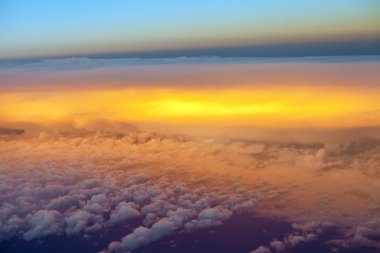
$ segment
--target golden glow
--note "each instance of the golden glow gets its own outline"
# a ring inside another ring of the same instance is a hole
[[[355,127],[380,125],[380,103],[378,99],[378,92],[362,90],[341,90],[337,88],[273,88],[249,88],[202,89],[194,90],[153,88],[92,91],[79,92],[67,91],[56,92],[0,94],[0,118],[5,121],[22,121],[44,124],[56,121],[72,121],[79,127],[90,121],[100,119],[105,120],[135,122],[193,125],[228,126],[286,127]]]

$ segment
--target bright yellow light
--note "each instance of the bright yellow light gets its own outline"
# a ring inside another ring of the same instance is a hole
[[[361,90],[352,90],[304,88],[274,88],[270,89],[260,88],[226,88],[219,90],[211,89],[187,90],[150,88],[78,92],[67,91],[61,92],[27,93],[0,94],[0,116],[3,121],[23,121],[45,124],[55,121],[72,121],[79,126],[96,119],[153,123],[224,126],[294,127],[351,127],[380,125],[378,92]]]

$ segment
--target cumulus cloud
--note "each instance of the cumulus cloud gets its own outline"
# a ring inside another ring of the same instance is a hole
[[[66,230],[65,231],[68,236],[77,235],[81,233],[87,226],[90,220],[94,218],[94,215],[87,212],[88,211],[81,210],[77,210],[71,214],[67,217],[65,219],[66,226]]]
[[[253,210],[255,200],[233,188],[229,190],[214,188],[207,189],[198,183],[205,183],[205,180],[195,180],[194,185],[176,176],[178,172],[174,165],[169,173],[166,166],[153,170],[144,168],[154,163],[160,156],[155,156],[156,148],[169,140],[158,139],[154,141],[135,142],[133,135],[125,139],[115,139],[111,136],[86,136],[75,138],[64,138],[54,134],[45,134],[43,138],[21,139],[10,141],[0,147],[2,155],[12,148],[21,149],[20,155],[28,163],[23,163],[21,158],[6,154],[0,157],[2,163],[0,187],[1,206],[0,211],[0,239],[4,241],[20,235],[26,240],[38,239],[53,235],[63,235],[69,237],[85,237],[89,234],[99,233],[108,227],[127,222],[132,219],[140,218],[142,225],[117,241],[110,243],[107,249],[111,251],[136,249],[182,230],[191,231],[221,224],[235,213],[248,212]],[[152,147],[143,147],[151,150],[151,157],[146,156],[146,151],[140,152],[140,145],[148,144]],[[121,151],[126,147],[134,148],[125,158]],[[114,148],[113,163],[107,164],[108,157]],[[193,178],[204,178],[203,173],[194,173]]]
[[[185,224],[185,227],[186,231],[190,232],[194,230],[201,229],[214,226],[222,225],[222,221],[229,218],[232,214],[232,211],[221,207],[216,207],[212,208],[209,208],[205,209],[198,214],[198,219],[194,220],[191,221]]]
[[[123,252],[133,250],[149,244],[152,242],[159,240],[167,236],[171,235],[174,231],[178,229],[178,224],[176,224],[169,218],[165,218],[167,217],[161,219],[154,223],[150,229],[141,226],[137,228],[130,234],[126,236],[119,242],[111,242],[107,249],[111,252]],[[173,215],[170,216],[173,218]]]
[[[32,240],[36,238],[40,238],[48,235],[60,233],[62,231],[61,220],[61,215],[58,211],[52,210],[39,210],[33,214],[26,217],[28,221],[28,226],[29,230],[24,233],[23,236],[27,241]]]
[[[251,253],[271,253],[270,249],[268,247],[264,246],[259,246],[258,248],[250,252]]]
[[[108,246],[108,250],[111,252],[127,251],[136,249],[145,245],[147,245],[152,241],[151,234],[151,230],[147,228],[141,226],[136,229],[130,234],[122,238],[121,242],[113,242]]]
[[[342,248],[353,248],[364,247],[375,250],[380,250],[380,240],[379,242],[380,234],[380,218],[375,218],[371,220],[358,226],[352,231],[348,231],[345,238],[330,240],[329,243],[334,246]]]
[[[251,253],[255,253],[264,252],[264,253],[271,252],[279,253],[283,252],[287,252],[301,243],[308,243],[317,240],[319,236],[321,236],[327,228],[333,227],[333,224],[328,222],[314,221],[303,223],[295,223],[291,226],[297,231],[286,235],[282,240],[274,239],[270,242],[268,246],[261,246],[255,250],[251,251]]]
[[[169,204],[171,203],[159,199],[143,207],[141,212],[147,214],[143,222],[146,227],[141,226],[136,229],[130,234],[126,235],[121,241],[117,242],[117,241],[110,243],[108,250],[111,252],[127,251],[139,248],[170,235],[174,232],[183,228],[188,232],[198,229],[206,228],[222,224],[223,220],[228,219],[233,213],[233,211],[219,206],[204,209],[198,213],[196,208],[191,209],[181,207],[181,203],[177,201],[177,205]],[[175,187],[173,192],[178,192]],[[152,224],[153,224],[149,229],[148,226]]]
[[[140,212],[136,209],[134,208],[135,206],[136,205],[125,202],[120,202],[116,207],[116,208],[110,215],[109,223],[112,225],[119,223],[122,221],[128,220],[140,216]]]
[[[339,221],[351,221],[349,210],[340,209],[348,203],[357,203],[355,213],[371,216],[369,205],[376,211],[376,192],[380,189],[375,176],[380,170],[378,166],[380,145],[377,141],[351,143],[342,145],[322,144],[267,143],[236,140],[201,139],[179,136],[166,136],[145,132],[133,131],[122,136],[111,134],[88,134],[77,136],[66,136],[59,133],[46,133],[42,139],[27,136],[1,141],[0,146],[0,241],[18,238],[33,240],[55,235],[84,238],[90,234],[101,233],[113,226],[134,222],[139,223],[129,232],[125,230],[115,242],[109,242],[106,250],[115,252],[133,250],[178,233],[194,233],[198,230],[221,225],[233,215],[254,211],[262,215],[281,217],[285,214],[297,222],[292,226],[297,232],[273,240],[266,246],[259,248],[254,252],[279,251],[317,240],[326,225],[322,222],[306,223],[300,221],[335,219]],[[378,220],[373,222],[358,224],[354,222],[350,225],[353,233],[343,240],[353,247],[363,245],[378,249]],[[313,212],[302,209],[305,202]],[[359,178],[365,184],[355,184]],[[367,199],[375,199],[370,204]]]
[[[175,228],[177,228],[175,224],[167,218],[163,218],[152,225],[151,229],[152,239],[154,240],[158,240],[164,237],[169,235],[177,229]]]

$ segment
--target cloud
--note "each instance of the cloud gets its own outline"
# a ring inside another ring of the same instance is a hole
[[[358,226],[355,230],[353,234],[348,236],[345,240],[338,241],[338,245],[340,246],[352,248],[362,247],[366,247],[371,249],[380,250],[380,240],[379,242],[380,234],[380,218],[375,218],[365,223]]]
[[[136,209],[134,208],[136,205],[125,202],[120,202],[116,207],[116,209],[112,212],[111,212],[109,221],[110,225],[112,225],[120,223],[122,221],[129,220],[137,217],[140,216],[140,212]]]
[[[108,250],[111,252],[127,251],[136,249],[148,244],[152,241],[151,234],[151,230],[147,228],[141,226],[136,229],[130,234],[122,238],[121,242],[111,242],[109,246],[108,245]]]
[[[271,253],[270,249],[268,247],[264,246],[259,246],[258,248],[250,252],[251,253]]]
[[[175,224],[167,218],[163,218],[152,225],[151,229],[152,239],[153,240],[155,241],[160,239],[173,233],[177,228]]]
[[[276,253],[282,252],[285,248],[285,243],[281,241],[277,240],[274,240],[269,243],[270,247],[274,249]]]
[[[101,59],[101,58],[71,57],[52,59],[44,59],[32,62],[21,62],[10,66],[14,69],[16,66],[22,68],[46,68],[59,70],[78,69],[104,68],[121,66],[152,65],[171,65],[186,64],[225,63],[249,63],[253,64],[264,63],[277,63],[281,62],[284,63],[309,62],[340,63],[356,61],[371,62],[379,61],[379,56],[367,56],[321,57],[303,57],[301,58],[297,57],[293,58],[289,57],[280,59],[281,58],[268,58],[226,57],[228,58],[213,56],[208,56],[206,57],[181,57],[159,58],[140,58],[136,57],[120,58],[107,58]],[[10,68],[5,63],[2,67],[5,69]]]
[[[28,225],[27,226],[29,230],[24,233],[23,236],[27,242],[36,238],[40,238],[48,235],[57,234],[61,233],[62,229],[61,222],[61,215],[58,211],[52,210],[39,210],[33,214],[26,217],[28,221]]]
[[[229,218],[234,213],[230,210],[226,209],[222,207],[215,207],[213,208],[208,208],[201,211],[198,215],[198,219],[194,220],[192,220],[189,222],[185,224],[185,227],[186,231],[191,232],[195,230],[200,229],[206,228],[214,226],[222,225],[222,221]]]
[[[377,249],[378,221],[355,223],[352,218],[359,213],[372,217],[377,204],[370,201],[380,189],[375,175],[379,174],[379,142],[372,140],[335,145],[318,143],[311,144],[254,142],[245,140],[208,139],[168,135],[133,130],[119,138],[119,133],[103,135],[102,132],[75,136],[46,132],[43,138],[26,136],[0,141],[0,241],[15,239],[35,240],[54,235],[76,238],[87,238],[94,235],[100,236],[113,226],[124,224],[134,224],[133,229],[120,231],[114,242],[105,242],[107,250],[116,252],[138,249],[151,243],[183,232],[194,233],[198,230],[222,225],[227,219],[242,213],[257,213],[265,217],[286,217],[295,221],[293,228],[297,231],[280,238],[275,238],[265,246],[257,248],[256,252],[270,250],[274,252],[288,249],[317,240],[329,224],[324,221],[332,220],[339,224],[347,224],[351,232],[342,242],[354,248],[363,245]],[[354,210],[342,209],[347,203],[351,203]],[[336,165],[340,160],[344,166]],[[305,224],[305,220],[316,220]]]
[[[143,246],[145,246],[153,242],[161,239],[172,234],[177,228],[176,225],[167,218],[163,218],[158,221],[152,225],[153,226],[149,229],[141,226],[137,228],[130,234],[126,236],[119,242],[111,242],[107,249],[111,252],[118,252],[123,251],[123,252],[137,249]]]
[[[327,228],[334,226],[332,223],[316,221],[312,221],[304,223],[295,223],[291,225],[297,231],[286,235],[282,240],[274,239],[270,241],[268,246],[261,246],[255,250],[251,251],[251,253],[268,252],[273,252],[277,253],[286,252],[291,252],[293,248],[302,243],[308,243],[316,240],[325,232]]]
[[[134,168],[134,162],[146,159],[145,147],[140,151],[139,145],[149,145],[148,150],[154,151],[163,144],[171,146],[173,141],[188,145],[182,139],[162,139],[162,135],[152,139],[146,134],[136,139],[143,140],[137,142],[130,138],[115,139],[111,136],[87,136],[72,138],[62,138],[55,134],[46,133],[43,138],[19,139],[7,143],[7,148],[22,148],[20,154],[27,163],[20,162],[19,155],[16,160],[6,156],[0,156],[3,166],[1,170],[0,197],[2,201],[0,212],[1,226],[0,237],[2,241],[14,238],[21,232],[25,240],[41,239],[49,235],[63,235],[69,237],[85,237],[91,234],[100,233],[109,227],[140,217],[143,226],[126,235],[118,242],[110,243],[109,250],[120,248],[127,249],[138,248],[187,228],[199,229],[220,224],[235,213],[252,211],[255,206],[249,197],[233,191],[222,192],[218,189],[207,189],[197,184],[207,182],[203,180],[195,180],[193,184],[172,176],[178,173],[176,167],[168,172],[165,166],[157,171],[145,169],[147,161]],[[127,159],[123,156],[115,155],[111,167],[105,163],[111,149],[117,154],[127,146],[132,148]],[[203,175],[193,174],[194,179],[203,178]],[[115,140],[121,149],[115,149]],[[125,163],[130,169],[124,169]],[[50,152],[50,156],[42,155]]]
[[[94,216],[86,211],[81,210],[77,210],[70,215],[65,220],[65,222],[67,226],[65,231],[68,236],[77,235],[83,231],[86,227],[86,226],[89,221],[89,220]]]

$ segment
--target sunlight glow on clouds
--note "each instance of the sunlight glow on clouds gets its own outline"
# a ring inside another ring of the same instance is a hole
[[[221,142],[215,139],[194,138],[174,135],[168,136],[135,130],[129,130],[123,133],[89,132],[83,135],[51,132],[15,137],[3,135],[0,144],[0,242],[16,238],[28,241],[41,240],[49,236],[66,236],[70,238],[94,238],[101,237],[119,225],[133,221],[137,225],[131,228],[126,227],[118,232],[119,238],[105,242],[105,252],[122,252],[138,249],[168,237],[223,225],[225,221],[235,215],[254,212],[269,217],[286,217],[293,222],[294,233],[287,234],[282,238],[273,239],[268,246],[262,246],[253,252],[261,252],[265,249],[287,249],[316,240],[330,227],[337,227],[344,230],[344,236],[328,242],[336,247],[350,247],[364,246],[376,249],[380,248],[373,236],[378,236],[379,223],[377,218],[380,202],[378,179],[380,175],[379,158],[379,141],[373,140],[354,142],[297,145],[290,143],[277,144],[273,143],[229,140]]]
[[[363,127],[380,125],[379,113],[380,105],[376,92],[334,89],[298,88],[288,87],[290,88],[266,89],[244,88],[213,90],[190,90],[180,91],[164,89],[139,89],[104,91],[72,92],[59,92],[0,94],[1,102],[1,110],[0,115],[3,121],[23,121],[44,124],[54,121],[62,121],[71,120],[79,127],[86,125],[88,121],[100,119],[117,121],[136,122],[198,125],[229,126],[302,127]],[[369,118],[363,118],[364,114]]]
[[[270,59],[259,60],[253,59],[224,59],[212,58],[157,59],[134,59],[118,60],[75,58],[40,61],[1,68],[0,89],[0,115],[2,121],[19,122],[31,122],[39,124],[50,124],[55,121],[71,121],[78,127],[84,127],[89,121],[103,120],[153,124],[223,126],[240,126],[282,128],[314,127],[319,128],[343,128],[380,126],[380,103],[378,99],[380,88],[377,82],[379,62],[376,57],[353,58],[328,58],[284,59],[275,61]]]
[[[182,235],[192,236],[222,228],[230,221],[242,215],[285,220],[290,229],[276,235],[267,234],[268,239],[255,244],[248,250],[255,253],[284,252],[318,242],[332,251],[342,249],[355,250],[359,248],[378,250],[380,198],[380,118],[378,58],[364,58],[354,61],[350,58],[265,60],[243,59],[223,60],[219,58],[154,60],[130,59],[124,60],[62,59],[13,64],[0,67],[0,246],[18,247],[23,244],[48,243],[60,238],[66,243],[72,240],[108,253],[145,250]],[[336,231],[326,239],[323,235]]]

